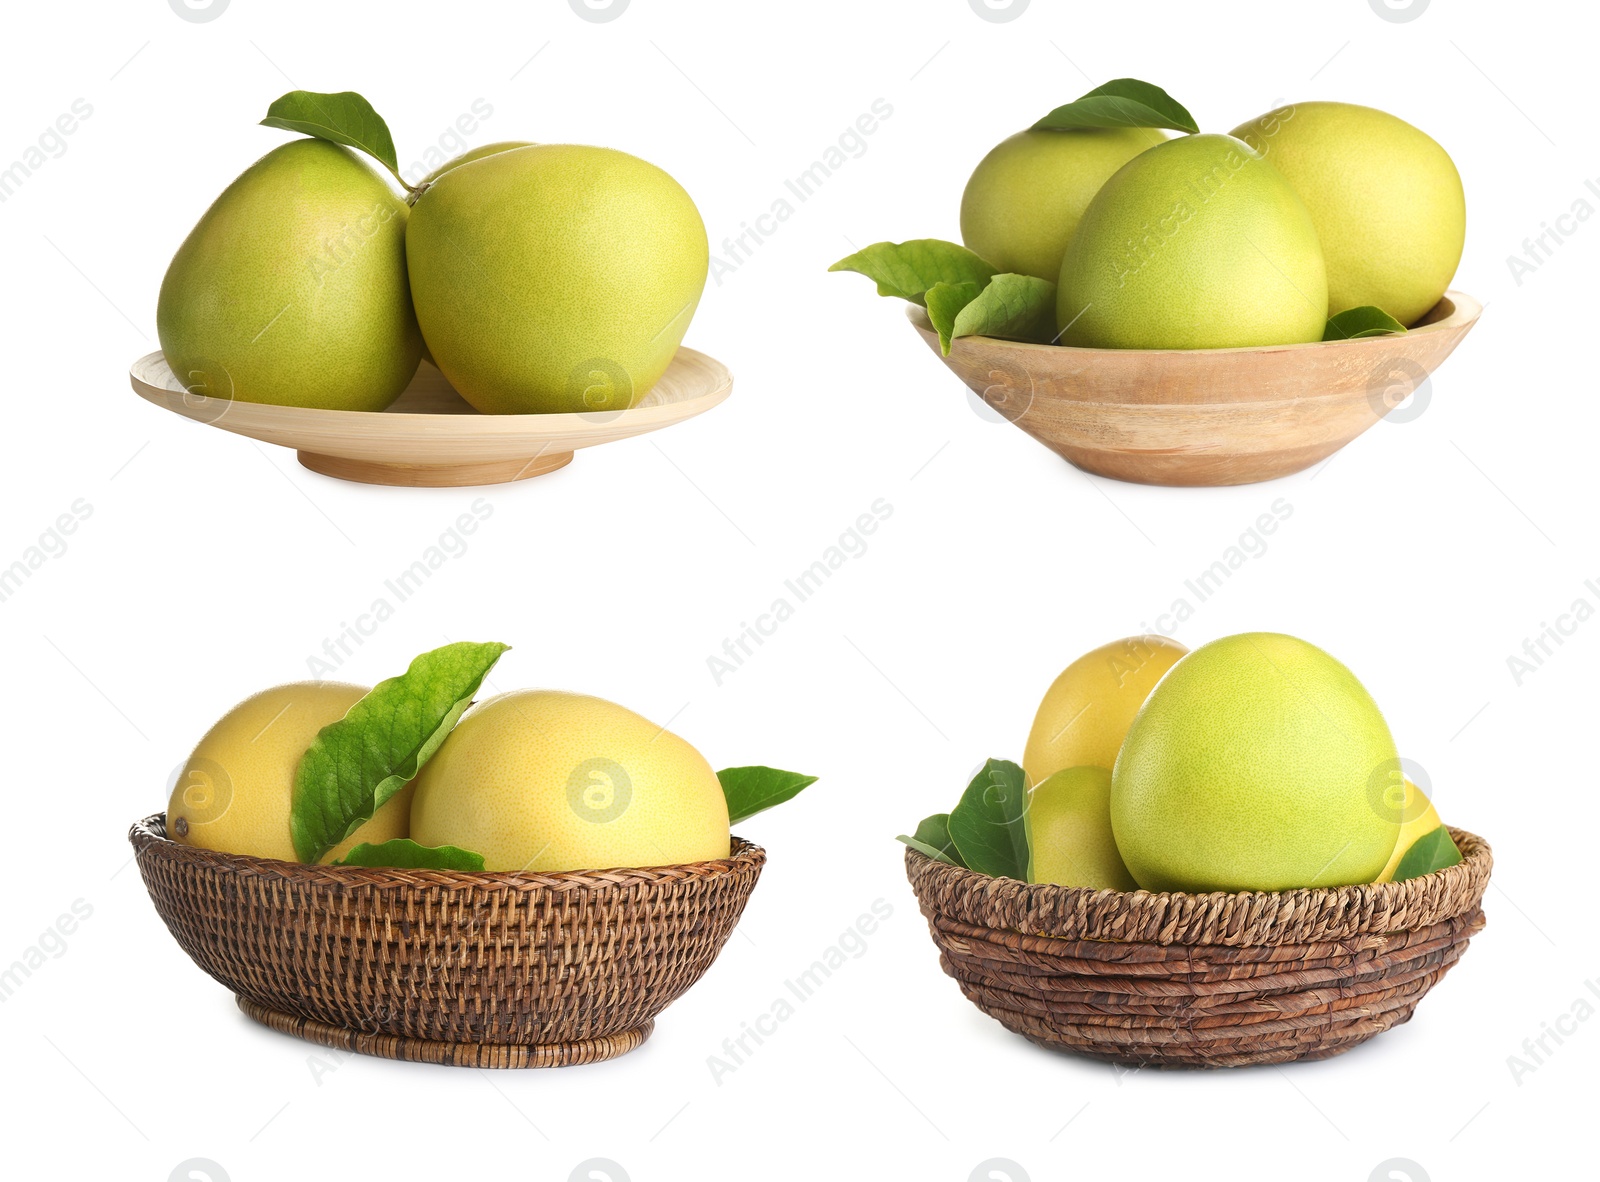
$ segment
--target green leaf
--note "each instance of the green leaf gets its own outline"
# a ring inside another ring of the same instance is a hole
[[[730,825],[790,799],[816,781],[817,777],[760,766],[726,768],[716,773],[727,801]]]
[[[1340,312],[1328,320],[1323,338],[1324,342],[1403,333],[1407,331],[1402,324],[1378,307],[1368,305],[1353,308]]]
[[[508,646],[497,643],[458,642],[418,655],[404,675],[381,682],[352,706],[344,718],[322,729],[300,760],[294,784],[290,821],[292,841],[302,862],[315,863],[364,823],[428,761],[467,708],[489,670]]]
[[[272,103],[262,125],[298,132],[363,151],[381,163],[399,179],[396,149],[388,126],[364,97],[354,92],[324,93],[297,90],[286,93]]]
[[[483,871],[485,862],[484,856],[449,845],[430,847],[423,846],[408,838],[399,838],[377,844],[362,843],[352,848],[343,859],[336,861],[333,865],[471,871]]]
[[[964,306],[955,318],[952,338],[977,335],[1050,344],[1055,337],[1056,287],[1054,283],[1031,276],[1007,273],[995,276],[976,298]]]
[[[1035,130],[1069,130],[1087,128],[1165,128],[1193,134],[1200,130],[1190,112],[1158,86],[1135,79],[1124,78],[1114,80],[1093,89],[1073,102],[1056,108],[1033,125]]]
[[[1028,851],[1024,820],[1027,794],[1024,770],[1013,762],[990,759],[972,781],[949,817],[950,834],[965,866],[992,876],[1027,880]]]
[[[1441,826],[1417,839],[1402,857],[1391,880],[1398,883],[1459,864],[1463,860],[1459,850],[1445,827]]]
[[[925,305],[929,319],[938,334],[943,355],[949,355],[951,341],[958,315],[979,296],[982,289],[981,284],[974,282],[948,283],[939,281],[925,293]]]
[[[917,827],[913,835],[898,835],[898,840],[929,857],[956,866],[964,866],[949,832],[949,814],[940,813],[924,818]]]
[[[871,245],[833,264],[829,271],[855,271],[875,281],[879,295],[898,297],[921,305],[928,290],[939,283],[957,284],[970,282],[983,285],[996,273],[996,269],[964,246],[937,239],[918,239],[902,243],[882,242]]]
[[[985,286],[974,283],[937,283],[926,292],[925,303],[929,319],[938,334],[943,354],[948,356],[953,339],[978,335],[1051,344],[1055,336],[1056,284],[1030,276],[1007,273],[994,275]]]

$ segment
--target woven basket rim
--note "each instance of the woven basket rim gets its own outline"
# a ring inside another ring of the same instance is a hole
[[[1274,944],[1351,935],[1378,930],[1409,930],[1465,915],[1479,906],[1492,869],[1492,852],[1487,842],[1464,829],[1447,827],[1463,855],[1460,864],[1406,881],[1278,891],[1208,892],[1204,893],[1097,890],[998,878],[935,860],[908,846],[905,852],[906,873],[924,911],[960,918],[973,926],[1051,937],[1184,944]]]
[[[749,866],[761,867],[765,860],[764,848],[731,834],[728,858],[653,867],[599,869],[557,872],[501,872],[316,865],[208,850],[178,842],[166,835],[164,810],[135,821],[127,836],[140,858],[146,854],[208,867],[219,873],[246,873],[306,885],[346,887],[549,890],[609,887],[682,880],[686,878],[711,879],[734,875]]]

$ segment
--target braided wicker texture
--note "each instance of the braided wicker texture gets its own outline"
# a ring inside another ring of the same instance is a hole
[[[729,859],[657,868],[542,874],[503,874],[302,865],[200,850],[167,839],[162,813],[134,824],[129,834],[145,885],[169,931],[198,966],[237,994],[243,1011],[273,1028],[335,1046],[398,1058],[477,1066],[551,1066],[597,1061],[635,1048],[649,1035],[654,1017],[698,980],[721,951],[760,875],[765,851],[735,837]]]
[[[1493,864],[1489,845],[1469,832],[1451,829],[1464,858],[1457,866],[1407,882],[1292,891],[1199,894],[1095,891],[993,878],[906,851],[907,874],[940,953],[941,966],[975,1005],[1014,1032],[1042,1045],[1136,1066],[1238,1066],[1330,1057],[1408,1019],[1418,1001],[1458,959],[1485,922],[1481,904]]]

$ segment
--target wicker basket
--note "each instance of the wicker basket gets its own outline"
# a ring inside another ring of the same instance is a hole
[[[1481,838],[1451,829],[1464,860],[1454,867],[1401,883],[1271,892],[1201,894],[1095,891],[993,878],[906,850],[907,873],[940,954],[940,965],[977,1007],[1035,1043],[1130,1065],[1223,1067],[1331,1057],[1409,1018],[1418,1001],[1459,958],[1485,921],[1480,905],[1492,868],[1491,850]]]
[[[712,963],[737,922],[764,865],[764,851],[736,837],[728,859],[659,868],[536,874],[475,873],[303,865],[195,849],[166,838],[163,813],[136,823],[129,834],[142,876],[160,917],[194,962],[234,992],[245,1013],[275,1029],[334,1047],[402,1059],[480,1067],[542,1067],[594,1062],[633,1050],[649,1036],[655,1016],[698,980]]]

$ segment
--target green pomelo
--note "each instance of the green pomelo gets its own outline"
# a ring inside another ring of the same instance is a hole
[[[407,253],[419,321],[435,363],[465,399],[483,413],[613,412],[635,405],[669,365],[697,306],[707,274],[709,255],[704,225],[690,196],[666,172],[636,157],[610,149],[569,145],[540,145],[501,152],[452,169],[429,186],[413,208],[407,232]]]
[[[496,141],[472,148],[448,160],[428,174],[421,183],[429,184],[445,173],[472,161],[522,147],[534,146],[531,141]]]
[[[985,156],[971,175],[962,197],[960,221],[964,244],[1003,273],[1027,274],[1056,283],[1067,246],[1087,206],[1108,178],[1136,155],[1166,139],[1166,133],[1154,128],[1060,130],[1025,130],[1005,139]]]
[[[1061,345],[1147,349],[1207,349],[1321,341],[1327,317],[1327,290],[1322,253],[1310,213],[1288,182],[1244,143],[1228,135],[1204,134],[1171,139],[1136,156],[1105,183],[1087,208],[1064,258],[1058,286],[1057,321]]]
[[[533,146],[532,141],[495,141],[468,150],[448,160],[423,178],[422,185],[429,185],[440,176],[462,165],[482,158],[518,148]],[[425,343],[422,355],[424,360],[438,368]]]
[[[1376,704],[1349,669],[1305,641],[1277,634],[1251,632],[1203,645],[1177,663],[1151,693],[1129,731],[1113,771],[1111,818],[1117,847],[1138,885],[1150,890],[1277,890],[1370,883],[1384,870],[1398,838],[1399,818],[1385,796],[1399,763],[1394,741]]]
[[[1100,767],[1084,766],[1058,771],[1030,790],[1024,819],[1029,851],[1028,881],[1094,889],[1133,890],[1138,887],[1119,854],[1112,832],[1110,813],[1112,772]]]
[[[1326,259],[1330,314],[1365,305],[1378,306],[1407,326],[1416,323],[1438,302],[1455,274],[1464,244],[1466,212],[1462,182],[1452,159],[1438,143],[1411,124],[1377,109],[1345,103],[1313,102],[1279,108],[1241,126],[1232,133],[1252,146],[1296,188],[1312,214]]]
[[[349,149],[309,137],[275,148],[243,173],[216,199],[176,252],[163,281],[157,307],[158,336],[169,365],[184,385],[197,393],[249,402],[322,409],[378,411],[393,403],[415,373],[423,349],[407,280],[405,237],[407,209],[378,174]]]

